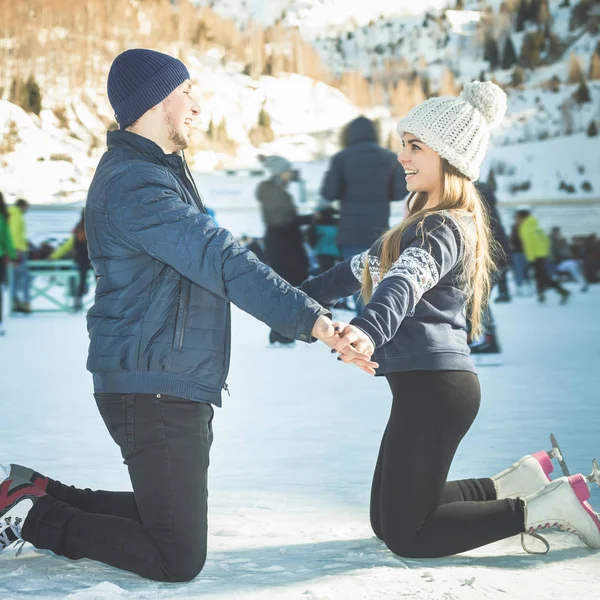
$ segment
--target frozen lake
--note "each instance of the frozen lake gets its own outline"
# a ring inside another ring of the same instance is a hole
[[[267,327],[237,310],[234,314],[232,369],[228,380],[232,391],[214,420],[215,439],[210,468],[209,554],[205,570],[189,584],[159,584],[86,560],[72,562],[26,546],[19,557],[13,547],[0,555],[0,599],[151,600],[176,599],[237,600],[383,600],[404,598],[451,600],[596,598],[600,584],[599,553],[586,549],[574,535],[550,533],[551,553],[543,557],[524,554],[517,537],[455,557],[437,560],[399,560],[372,536],[368,517],[369,489],[377,451],[390,406],[390,394],[385,381],[336,362],[325,347],[299,345],[293,349],[267,349]],[[600,455],[600,375],[598,369],[600,354],[600,286],[593,286],[587,296],[574,289],[572,302],[562,308],[552,296],[542,308],[531,298],[518,298],[511,304],[494,307],[505,352],[505,366],[480,369],[483,396],[480,414],[459,450],[450,475],[454,478],[493,475],[526,453],[548,448],[548,433],[556,433],[572,471],[589,471],[592,457]],[[89,374],[85,369],[87,342],[84,316],[35,316],[7,320],[7,336],[0,339],[0,374],[2,405],[1,462],[20,462],[76,486],[109,489],[131,489],[124,465],[95,408]],[[600,510],[600,490],[593,490],[591,503]]]

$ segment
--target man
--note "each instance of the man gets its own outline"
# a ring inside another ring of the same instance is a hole
[[[321,196],[329,202],[340,200],[341,207],[337,242],[343,259],[365,252],[389,228],[390,202],[403,199],[407,194],[405,175],[398,161],[395,153],[378,145],[378,135],[374,123],[368,118],[361,116],[348,123],[342,133],[342,150],[333,156],[321,187]],[[357,312],[361,312],[359,294],[356,294]]]
[[[131,479],[134,493],[83,490],[69,487],[24,467],[11,464],[0,487],[0,548],[18,537],[71,559],[90,558],[160,581],[190,581],[202,570],[206,556],[207,528],[207,473],[212,435],[213,406],[220,406],[229,365],[230,345],[230,301],[285,335],[308,343],[313,337],[332,342],[336,338],[326,310],[284,281],[238,244],[227,230],[217,228],[205,210],[181,152],[189,143],[189,129],[199,110],[191,96],[190,75],[181,61],[151,50],[128,50],[115,59],[108,77],[108,94],[121,130],[108,133],[108,149],[101,160],[89,190],[86,208],[86,230],[91,261],[98,278],[95,303],[88,313],[89,344],[88,369],[92,372],[97,406],[111,436],[119,446]],[[341,359],[369,369],[372,364],[356,352]]]
[[[533,265],[537,290],[538,302],[542,303],[545,302],[545,290],[551,288],[555,289],[560,296],[560,303],[565,304],[570,296],[570,292],[561,286],[558,282],[554,280],[548,275],[547,266],[548,258],[550,255],[550,241],[548,237],[540,227],[536,218],[531,214],[529,210],[519,210],[517,213],[518,232],[523,246],[524,253],[528,262]]]
[[[9,217],[8,221],[13,244],[17,255],[13,272],[14,281],[12,287],[12,312],[23,313],[31,313],[30,297],[31,283],[31,278],[28,267],[28,256],[29,246],[27,238],[27,234],[25,216],[29,207],[29,203],[24,199],[18,199],[15,204],[8,209],[9,213]]]

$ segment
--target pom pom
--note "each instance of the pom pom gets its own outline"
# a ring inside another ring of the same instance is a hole
[[[473,81],[465,85],[461,95],[469,103],[480,112],[491,128],[499,124],[505,116],[507,105],[507,97],[504,91],[498,86],[491,82],[487,82]]]

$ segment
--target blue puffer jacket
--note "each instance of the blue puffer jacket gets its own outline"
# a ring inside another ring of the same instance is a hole
[[[346,147],[332,158],[328,171],[325,176],[320,193],[328,201],[341,200],[341,211],[338,235],[338,245],[368,248],[389,228],[390,202],[404,198],[407,194],[404,172],[398,162],[396,154],[376,144],[377,135],[373,122],[364,117],[360,117],[348,124],[344,133],[344,143]]]
[[[312,328],[319,314],[329,314],[320,305],[289,285],[246,249],[238,245],[228,231],[217,227],[206,212],[182,157],[176,154],[167,155],[152,141],[127,131],[116,131],[108,133],[108,150],[101,159],[89,191],[86,208],[86,229],[90,258],[98,278],[95,303],[88,313],[89,348],[88,369],[92,372],[95,392],[138,393],[163,393],[191,400],[221,404],[221,390],[225,389],[230,357],[230,301],[285,336],[303,341],[312,341]]]

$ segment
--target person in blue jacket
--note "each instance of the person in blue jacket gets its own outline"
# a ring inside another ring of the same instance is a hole
[[[85,224],[90,259],[98,277],[94,304],[87,315],[90,342],[87,366],[92,374],[97,407],[128,468],[134,492],[113,492],[74,488],[20,465],[9,465],[0,476],[0,550],[19,538],[71,559],[90,558],[159,581],[187,581],[197,576],[205,563],[207,538],[207,474],[212,436],[213,406],[221,406],[221,390],[226,390],[230,356],[231,302],[286,336],[308,343],[318,338],[331,344],[335,333],[327,310],[287,283],[237,242],[227,230],[217,227],[205,209],[182,153],[189,143],[189,128],[199,110],[191,95],[190,75],[183,62],[151,50],[133,49],[120,54],[113,63],[108,78],[108,94],[121,129],[108,133],[108,148],[98,166],[89,191],[85,211]],[[358,366],[373,364],[354,352]]]
[[[371,120],[361,115],[347,124],[342,132],[341,140],[342,150],[333,156],[322,183],[320,194],[326,202],[340,200],[340,214],[337,237],[337,241],[343,260],[368,249],[389,228],[390,203],[404,198],[407,194],[406,183],[395,153],[379,145],[377,128]],[[360,298],[356,295],[357,313],[361,310]]]
[[[474,186],[488,144],[490,128],[501,121],[506,109],[506,94],[492,82],[473,82],[466,84],[460,96],[432,98],[414,108],[397,126],[404,146],[399,157],[410,193],[408,218],[382,236],[367,252],[354,256],[300,286],[310,296],[323,304],[360,289],[365,300],[364,312],[342,328],[334,349],[343,352],[352,347],[370,356],[379,366],[376,374],[386,376],[393,395],[391,413],[383,436],[372,485],[370,518],[374,533],[399,557],[434,558],[463,552],[512,536],[551,527],[575,533],[590,547],[600,548],[600,521],[587,502],[590,492],[581,474],[548,481],[553,464],[545,452],[528,455],[495,477],[447,481],[449,470],[459,443],[470,428],[480,407],[480,386],[469,352],[465,328],[467,311],[475,336],[483,329],[483,309],[488,300],[493,266],[488,215],[482,199]]]

